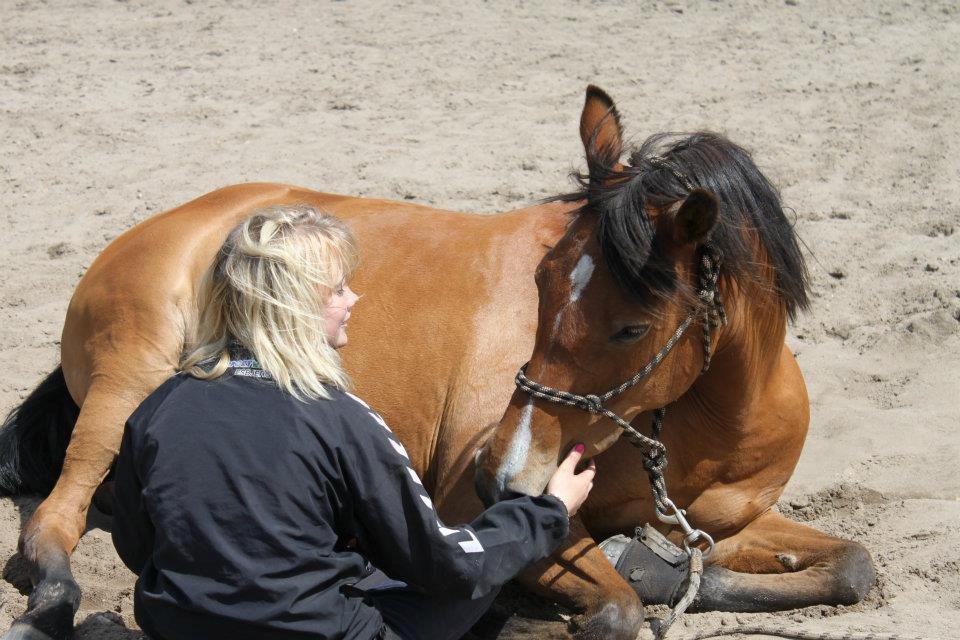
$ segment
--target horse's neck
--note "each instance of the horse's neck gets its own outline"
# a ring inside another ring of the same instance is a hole
[[[724,300],[729,322],[715,333],[715,348],[710,369],[695,382],[691,391],[698,402],[710,407],[711,429],[742,433],[754,427],[744,418],[755,404],[763,401],[763,394],[780,369],[786,330],[786,313],[782,304],[775,300],[764,299],[761,292],[740,290],[734,285],[729,287]]]
[[[351,343],[344,351],[344,361],[355,382],[357,393],[378,410],[402,440],[427,486],[436,490],[450,477],[460,477],[472,458],[460,455],[479,427],[498,422],[511,395],[513,375],[532,350],[537,320],[537,292],[533,275],[540,256],[562,236],[572,205],[563,203],[545,204],[499,214],[477,215],[419,210],[391,211],[392,203],[383,201],[365,215],[351,218],[355,232],[371,247],[379,248],[366,254],[357,285],[372,302],[351,318]],[[387,349],[385,345],[401,345],[398,349]]]

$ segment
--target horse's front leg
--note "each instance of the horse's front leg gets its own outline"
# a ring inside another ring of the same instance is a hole
[[[19,549],[27,563],[34,587],[29,597],[27,611],[15,621],[3,640],[58,640],[72,637],[74,616],[80,604],[80,589],[71,572],[70,557],[85,529],[87,513],[94,493],[111,468],[120,444],[125,420],[140,401],[127,394],[119,394],[94,386],[87,393],[67,450],[62,472],[52,492],[39,506],[25,526],[19,539]]]
[[[578,640],[634,640],[642,628],[644,617],[644,609],[639,597],[616,572],[578,517],[573,517],[570,524],[570,533],[566,542],[553,556],[523,572],[520,577],[521,584],[543,596],[569,606],[580,614],[573,619],[574,637]]]
[[[742,611],[774,611],[817,605],[848,605],[861,601],[876,582],[876,574],[869,552],[858,543],[829,536],[804,525],[792,521],[775,512],[768,511],[736,534],[719,542],[705,571],[694,608],[701,610]]]

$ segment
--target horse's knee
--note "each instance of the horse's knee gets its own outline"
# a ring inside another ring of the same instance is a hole
[[[839,550],[837,560],[837,570],[834,577],[834,584],[836,604],[849,605],[857,603],[863,599],[876,583],[876,571],[870,554],[863,545],[853,542],[846,542]]]
[[[639,598],[631,592],[619,598],[599,603],[596,608],[585,612],[574,620],[574,637],[578,640],[634,640],[641,630],[644,620],[644,608]]]

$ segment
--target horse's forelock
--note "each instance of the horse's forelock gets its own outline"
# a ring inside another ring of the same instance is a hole
[[[653,307],[657,302],[670,296],[677,290],[678,282],[672,263],[668,260],[656,235],[656,229],[647,212],[649,205],[659,209],[668,201],[647,183],[647,171],[632,164],[623,167],[605,166],[587,176],[585,212],[597,216],[597,237],[603,259],[621,289],[643,306]]]
[[[794,230],[784,214],[778,192],[760,171],[747,151],[718,134],[706,131],[685,135],[665,133],[651,136],[631,154],[628,165],[618,165],[619,160],[601,152],[588,153],[589,173],[574,176],[580,186],[579,191],[554,198],[563,201],[586,200],[580,213],[598,216],[598,239],[604,260],[620,287],[640,303],[650,306],[673,295],[679,286],[675,270],[666,255],[647,213],[648,209],[662,209],[686,197],[689,191],[685,181],[712,192],[720,202],[720,219],[710,238],[724,256],[724,269],[733,277],[760,281],[755,246],[759,243],[775,276],[776,291],[791,317],[808,306],[808,275]],[[681,180],[672,169],[682,174],[687,180]]]

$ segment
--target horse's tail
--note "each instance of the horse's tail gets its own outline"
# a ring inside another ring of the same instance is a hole
[[[37,493],[45,495],[51,491],[61,472],[67,447],[80,410],[70,397],[61,367],[57,366],[28,396],[19,406],[12,409],[0,428],[0,494],[13,495],[24,493]]]

